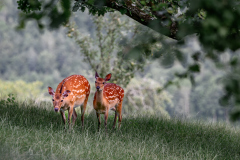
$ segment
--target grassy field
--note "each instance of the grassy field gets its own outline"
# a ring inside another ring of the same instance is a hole
[[[187,159],[191,160],[196,159],[240,159],[240,130],[232,128],[222,124],[205,124],[201,122],[190,122],[186,120],[171,119],[167,120],[158,116],[142,116],[144,115],[134,116],[129,115],[123,117],[122,127],[118,132],[111,129],[113,121],[113,114],[109,118],[108,125],[109,130],[108,135],[105,134],[103,124],[100,132],[97,132],[97,120],[94,114],[85,115],[85,130],[81,129],[80,115],[77,119],[75,127],[70,131],[64,130],[60,114],[55,113],[51,104],[45,103],[34,104],[33,102],[21,103],[11,102],[2,101],[0,104],[0,159],[55,159],[59,160],[72,159],[134,159],[138,160],[143,159]]]

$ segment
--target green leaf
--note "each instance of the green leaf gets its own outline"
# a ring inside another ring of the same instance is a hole
[[[239,120],[240,114],[240,108],[239,110],[240,106],[238,106],[231,112],[230,116],[231,114],[231,121],[235,121]]]
[[[180,62],[183,67],[186,67],[187,63],[187,56],[185,54],[178,50],[174,51],[176,52],[176,56],[179,62]]]
[[[200,72],[200,68],[199,64],[196,64],[189,66],[188,70],[189,68],[189,71],[194,72]]]
[[[223,96],[219,99],[219,104],[223,106],[225,106],[229,105],[229,98],[230,98],[228,94]]]
[[[175,73],[175,77],[176,76],[180,78],[187,78],[188,76],[188,72],[183,72],[185,73]]]
[[[237,66],[238,62],[239,61],[237,57],[235,57],[231,59],[230,64],[230,65],[234,67],[235,66]]]
[[[201,53],[199,52],[195,52],[192,56],[193,60],[195,61],[199,61],[199,60]]]
[[[119,10],[122,15],[126,13],[127,13],[127,9],[121,9]]]
[[[85,7],[83,5],[81,8],[82,13],[83,12],[85,11]]]
[[[76,3],[73,5],[72,11],[75,12],[79,9],[80,6],[78,2],[74,2]],[[82,11],[82,8],[81,9]]]

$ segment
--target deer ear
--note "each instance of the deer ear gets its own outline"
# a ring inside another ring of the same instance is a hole
[[[111,73],[107,74],[109,75],[106,75],[105,79],[103,80],[108,81],[111,79]]]
[[[55,92],[54,91],[51,87],[48,87],[48,91],[50,95],[54,96]]]
[[[72,91],[67,90],[65,92],[64,90],[63,97],[68,97],[68,94]]]
[[[96,71],[95,75],[96,80],[99,76],[97,72]]]

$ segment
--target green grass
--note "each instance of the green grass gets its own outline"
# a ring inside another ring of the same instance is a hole
[[[191,122],[187,120],[169,119],[169,120],[156,116],[142,116],[144,115],[134,116],[129,115],[123,117],[121,130],[114,131],[111,129],[113,121],[113,115],[110,116],[108,122],[108,133],[106,136],[102,121],[101,131],[97,133],[97,119],[94,113],[85,116],[85,130],[81,129],[80,112],[75,126],[71,131],[64,130],[60,114],[55,113],[51,104],[45,103],[36,104],[32,103],[10,103],[6,104],[0,103],[0,159],[64,159],[137,159],[190,159],[188,160],[197,159],[240,159],[240,133],[239,129],[235,129],[223,124],[205,124],[199,121]]]

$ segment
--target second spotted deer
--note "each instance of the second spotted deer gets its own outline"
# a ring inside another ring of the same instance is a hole
[[[95,76],[96,80],[95,83],[96,91],[94,97],[93,104],[95,111],[96,109],[96,113],[98,120],[98,130],[100,129],[100,125],[101,123],[100,118],[100,114],[104,114],[105,124],[104,122],[106,131],[107,131],[107,124],[108,114],[110,109],[114,111],[115,111],[115,116],[113,126],[113,128],[115,128],[116,120],[118,116],[118,128],[120,128],[122,119],[122,104],[124,96],[124,90],[119,86],[115,84],[111,83],[105,83],[111,79],[111,74],[106,75],[106,76],[104,79],[99,77],[98,73],[96,72]]]

